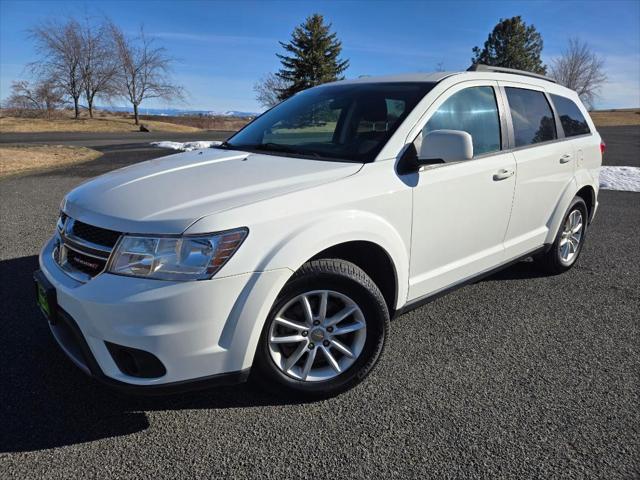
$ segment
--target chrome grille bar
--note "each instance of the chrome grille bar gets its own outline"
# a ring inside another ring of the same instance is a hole
[[[85,283],[101,273],[105,270],[109,260],[110,255],[113,249],[107,246],[94,243],[88,240],[81,238],[74,234],[74,226],[75,220],[61,213],[57,226],[56,233],[58,244],[53,254],[56,262],[66,274],[79,281]]]

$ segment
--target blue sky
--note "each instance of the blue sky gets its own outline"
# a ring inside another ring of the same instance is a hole
[[[547,63],[562,51],[569,37],[579,37],[605,58],[609,81],[596,105],[601,108],[640,107],[640,0],[580,1],[458,1],[440,2],[386,1],[235,1],[156,1],[146,0],[124,1],[20,1],[0,0],[0,98],[6,98],[12,80],[27,78],[23,66],[37,58],[25,31],[40,20],[68,15],[109,16],[126,31],[134,33],[143,22],[147,33],[154,36],[176,58],[175,77],[189,92],[188,103],[179,107],[197,109],[259,111],[252,88],[257,78],[280,67],[275,54],[281,51],[277,40],[288,40],[292,29],[314,11],[323,14],[343,41],[343,56],[351,61],[346,77],[417,71],[433,71],[441,62],[446,70],[466,69],[470,63],[472,46],[481,45],[500,18],[522,15],[525,21],[535,25],[544,38],[543,60]],[[142,106],[167,107],[165,103],[155,101]]]

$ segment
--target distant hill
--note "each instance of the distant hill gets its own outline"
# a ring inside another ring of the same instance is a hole
[[[234,110],[224,111],[194,110],[189,110],[168,108],[164,109],[158,108],[140,108],[140,114],[147,116],[188,116],[225,117],[236,117],[241,118],[254,117],[260,114],[256,112],[238,111]],[[114,112],[123,112],[132,113],[132,107],[108,106],[100,106],[99,109]]]

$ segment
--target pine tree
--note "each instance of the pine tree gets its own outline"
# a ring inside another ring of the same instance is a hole
[[[279,42],[289,55],[276,54],[282,63],[282,67],[276,75],[289,86],[279,92],[279,99],[283,100],[300,91],[314,86],[344,78],[340,75],[349,67],[349,61],[338,58],[342,50],[342,42],[338,40],[336,34],[330,32],[331,24],[325,24],[323,16],[319,14],[314,14],[305,20],[305,22],[294,29],[291,41],[287,43]]]
[[[543,47],[542,37],[533,25],[527,26],[519,15],[508,19],[501,19],[490,34],[482,49],[477,46],[473,48],[474,57],[471,62],[501,67],[512,68],[540,74],[546,74],[546,66],[542,64],[541,55]]]

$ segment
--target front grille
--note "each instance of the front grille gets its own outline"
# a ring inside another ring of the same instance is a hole
[[[100,259],[93,257],[68,249],[66,254],[68,263],[76,269],[93,277],[104,270],[107,259]]]
[[[121,234],[114,231],[90,225],[61,214],[58,231],[57,244],[53,254],[54,259],[67,274],[79,281],[86,282],[97,275],[104,271],[112,250]]]
[[[73,222],[72,233],[73,235],[79,238],[95,244],[112,248],[114,247],[121,233],[114,231],[97,227],[76,220]]]

